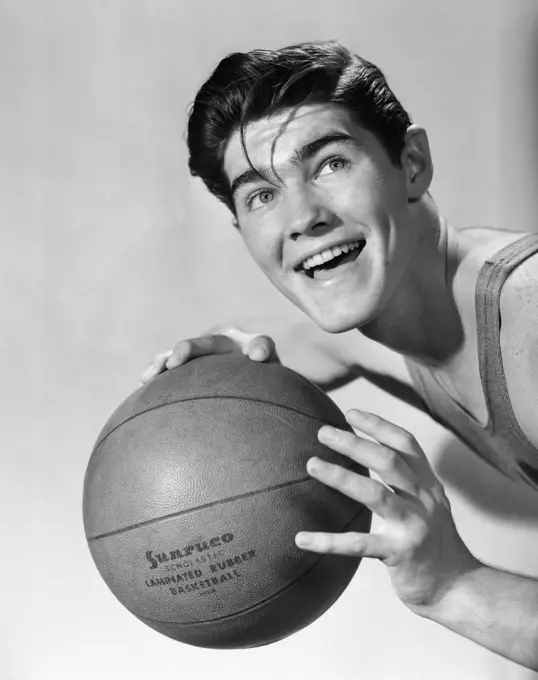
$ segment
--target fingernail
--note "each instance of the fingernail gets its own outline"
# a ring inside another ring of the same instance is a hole
[[[312,544],[312,541],[311,536],[305,533],[298,533],[295,538],[296,545],[299,547],[306,547]]]
[[[262,347],[256,346],[250,353],[249,355],[251,359],[260,361],[265,359],[266,357],[266,353],[264,349]]]
[[[323,464],[321,460],[320,459],[316,457],[311,457],[307,462],[307,471],[310,473],[315,473],[319,472]]]
[[[338,431],[334,428],[330,426],[325,425],[320,428],[318,435],[319,437],[326,441],[335,441],[338,435]]]

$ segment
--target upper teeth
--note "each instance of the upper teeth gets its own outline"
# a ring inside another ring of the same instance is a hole
[[[357,249],[360,245],[359,240],[342,245],[329,248],[315,255],[310,257],[303,261],[302,267],[307,270],[314,267],[319,266],[331,260],[344,253]]]

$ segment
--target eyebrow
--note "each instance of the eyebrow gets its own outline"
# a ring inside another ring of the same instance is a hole
[[[289,162],[292,165],[297,166],[312,158],[324,148],[329,145],[338,143],[343,144],[352,144],[356,145],[356,140],[348,134],[337,132],[331,132],[302,146],[293,153]],[[231,191],[232,197],[242,187],[248,184],[264,180],[270,182],[269,177],[271,173],[271,168],[263,167],[258,169],[250,168],[235,178],[231,185]]]

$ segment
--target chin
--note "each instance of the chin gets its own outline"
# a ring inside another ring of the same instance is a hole
[[[364,323],[364,320],[352,317],[348,314],[339,315],[309,314],[308,315],[317,326],[326,332],[333,334],[338,334],[359,328]]]
[[[333,334],[338,334],[359,329],[366,326],[373,321],[379,316],[379,306],[374,300],[370,300],[370,304],[366,305],[362,299],[363,305],[340,305],[336,308],[328,309],[318,308],[302,309],[306,313],[318,327],[327,332]]]

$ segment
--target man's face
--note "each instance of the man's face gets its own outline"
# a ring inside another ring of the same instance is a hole
[[[382,146],[373,134],[359,126],[345,109],[332,105],[308,105],[292,111],[287,110],[248,125],[245,132],[246,147],[252,164],[266,179],[253,173],[243,152],[238,130],[232,134],[225,151],[224,168],[233,190],[238,224],[251,254],[273,284],[320,327],[329,332],[341,332],[370,323],[382,313],[397,287],[410,261],[417,237],[411,229],[405,169],[395,166]]]

